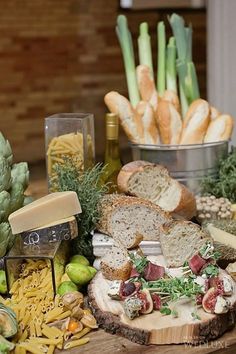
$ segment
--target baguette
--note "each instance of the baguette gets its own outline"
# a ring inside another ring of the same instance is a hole
[[[185,221],[175,220],[163,226],[164,233],[160,235],[161,245],[162,251],[168,267],[181,267],[185,261],[190,259],[207,241],[211,240],[207,233],[201,230],[200,226],[196,224],[189,221]]]
[[[168,101],[169,102],[173,104],[178,112],[181,113],[180,108],[180,104],[178,95],[173,91],[171,90],[165,90],[163,95],[162,96],[160,100]]]
[[[208,127],[204,140],[205,143],[216,142],[220,141],[229,140],[231,136],[233,130],[233,126],[234,122],[232,116],[224,114],[223,114],[211,121]]]
[[[193,101],[188,110],[186,116],[184,120],[182,136],[181,137],[180,144],[199,144],[203,143],[204,139],[210,120],[210,108],[208,102],[202,99],[198,99]]]
[[[123,128],[130,141],[137,144],[142,143],[143,139],[143,129],[140,115],[135,112],[130,103],[125,97],[114,91],[111,91],[105,95],[104,99],[105,103],[110,111],[111,112],[117,114],[119,117],[121,125]]]
[[[210,106],[210,120],[214,120],[216,118],[220,115],[222,114],[213,106]]]
[[[147,240],[159,240],[160,233],[162,232],[162,225],[171,220],[170,215],[157,206],[148,201],[138,198],[119,195],[114,199],[113,194],[103,197],[101,200],[98,207],[100,215],[100,218],[97,224],[97,230],[110,236],[113,237],[114,241],[123,245],[128,249],[138,246],[142,239]]]
[[[150,103],[153,108],[155,113],[157,112],[158,100],[158,95],[152,75],[149,67],[145,65],[139,65],[136,70],[138,86],[139,90],[142,100]]]
[[[167,212],[170,212],[175,217],[190,219],[196,214],[196,203],[195,198],[191,192],[186,187],[170,177],[168,170],[163,166],[144,161],[134,161],[123,166],[118,175],[117,182],[120,191],[134,196],[148,200],[157,205]]]
[[[162,143],[167,144],[179,144],[180,139],[182,131],[182,120],[180,115],[173,104],[169,102],[164,100],[160,100],[157,111],[158,113],[158,119],[157,123],[159,128]]]
[[[157,128],[153,109],[151,105],[147,102],[143,101],[140,101],[137,106],[136,109],[137,114],[139,114],[142,118],[141,117],[144,132],[143,141],[144,144],[160,144],[159,133]]]

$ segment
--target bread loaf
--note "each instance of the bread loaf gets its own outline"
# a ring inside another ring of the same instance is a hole
[[[141,120],[141,116],[135,112],[130,103],[125,97],[114,91],[111,91],[105,95],[104,99],[105,103],[110,111],[111,112],[117,114],[119,117],[121,125],[122,126],[130,141],[137,143],[142,143],[143,139],[143,128]]]
[[[117,182],[120,191],[134,196],[148,200],[157,205],[167,212],[171,212],[176,218],[176,216],[187,219],[191,219],[196,213],[196,203],[195,198],[191,192],[186,187],[170,177],[168,170],[163,166],[154,164],[144,161],[135,161],[124,165],[118,175]]]
[[[181,137],[180,144],[199,144],[203,143],[204,139],[210,120],[210,108],[208,102],[202,99],[197,99],[191,104],[187,112],[186,116],[184,120],[182,136]]]
[[[124,281],[128,279],[130,275],[132,267],[132,264],[128,256],[128,252],[123,248],[118,245],[114,245],[111,249],[101,260],[100,266],[104,277],[109,280],[124,280]]]
[[[201,230],[200,226],[192,222],[186,221],[175,220],[164,226],[164,233],[161,234],[160,238],[162,251],[168,267],[178,267],[182,266],[185,261],[190,259],[207,241],[211,240],[207,233]]]
[[[128,249],[133,248],[139,244],[142,239],[147,240],[159,240],[160,233],[162,232],[162,225],[171,219],[168,213],[164,212],[162,209],[148,201],[138,198],[119,195],[114,198],[112,194],[110,195],[104,196],[99,204],[100,218],[97,224],[97,230],[111,236],[117,242],[122,244]]]
[[[143,126],[143,144],[160,144],[159,134],[156,123],[152,106],[147,102],[143,101],[140,101],[137,106],[136,109],[137,115],[138,113],[141,117],[141,121]]]
[[[215,106],[210,106],[210,120],[214,120],[216,118],[221,114],[217,109],[218,108],[213,107]]]
[[[179,144],[182,131],[182,120],[180,115],[173,104],[169,102],[164,100],[160,100],[158,107],[157,113],[158,119],[157,123],[159,128],[162,143],[167,144]]]
[[[169,102],[173,104],[176,110],[180,113],[181,113],[180,110],[180,104],[178,95],[173,91],[171,90],[165,90],[160,100],[168,101]]]
[[[211,121],[208,127],[204,140],[205,143],[215,142],[229,140],[231,136],[233,129],[233,118],[229,115],[224,114],[217,117]]]
[[[136,70],[138,86],[139,90],[142,100],[150,103],[153,108],[153,109],[156,114],[158,103],[158,95],[152,75],[149,67],[145,65],[139,65]]]

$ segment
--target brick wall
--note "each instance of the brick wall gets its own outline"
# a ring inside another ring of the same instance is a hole
[[[17,160],[38,161],[44,159],[44,135],[43,131],[44,117],[55,113],[76,111],[81,112],[91,112],[95,114],[96,139],[96,149],[99,156],[103,153],[104,145],[104,131],[103,120],[105,109],[103,102],[103,95],[110,90],[116,90],[126,95],[126,84],[120,50],[114,30],[117,15],[120,11],[118,0],[20,0],[10,0],[6,2],[1,1],[0,24],[0,129],[11,142]],[[191,21],[194,29],[194,58],[199,76],[202,96],[206,95],[206,57],[205,53],[206,39],[206,18],[204,10],[181,10],[187,21]],[[126,11],[135,41],[137,37],[138,24],[145,20],[149,21],[151,34],[153,38],[153,52],[156,52],[155,34],[157,21],[166,17],[170,10],[152,11]],[[125,136],[121,132],[121,144],[123,148],[127,143]]]

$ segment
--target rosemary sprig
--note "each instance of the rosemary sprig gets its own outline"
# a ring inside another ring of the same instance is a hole
[[[138,256],[133,255],[135,254],[130,253],[129,256],[132,262],[138,273],[142,274],[144,270],[148,263],[148,259],[146,257]]]
[[[99,218],[98,203],[107,190],[107,186],[105,185],[101,186],[100,181],[100,177],[103,171],[100,163],[84,171],[79,170],[73,160],[66,158],[63,164],[54,164],[55,178],[52,182],[57,191],[74,191],[77,193],[82,209],[82,213],[77,216],[79,235],[80,236],[73,241],[73,250],[76,252],[81,253],[91,258],[92,256],[92,238],[91,233],[94,229]]]

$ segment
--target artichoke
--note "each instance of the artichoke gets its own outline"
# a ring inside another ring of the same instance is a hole
[[[13,156],[11,147],[8,140],[5,139],[1,132],[0,133],[0,156],[4,156],[7,161],[9,165],[12,165],[13,160]]]
[[[0,194],[0,222],[7,220],[8,217],[10,213],[10,200],[11,202],[10,194],[6,191],[1,191]]]
[[[28,164],[25,162],[19,162],[21,163],[13,164],[11,171],[12,183],[13,186],[16,183],[20,183],[23,187],[24,191],[28,186],[29,182],[29,175]]]
[[[12,234],[10,226],[8,222],[4,222],[0,224],[0,257],[3,257],[8,249],[9,249],[9,243],[11,243],[12,239],[14,239],[13,235]]]
[[[7,354],[14,349],[15,345],[15,344],[9,341],[2,336],[0,334],[0,353],[3,354]]]
[[[0,192],[5,191],[3,190],[8,190],[11,186],[11,167],[7,160],[3,157],[1,155],[0,160]]]
[[[10,308],[2,304],[0,304],[0,333],[3,337],[7,338],[12,337],[16,334],[18,329],[18,325],[15,312]]]
[[[10,213],[11,213],[22,207],[24,200],[24,189],[21,183],[16,183],[12,184],[12,187],[9,192],[10,194]]]

